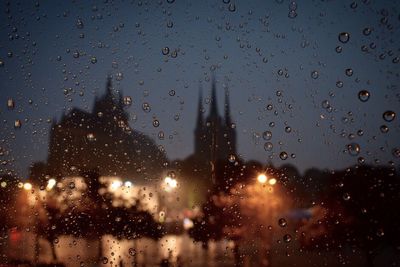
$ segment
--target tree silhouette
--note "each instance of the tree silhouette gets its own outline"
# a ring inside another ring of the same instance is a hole
[[[321,202],[320,206],[315,208],[315,216],[300,229],[302,243],[305,248],[313,249],[317,248],[332,249],[341,249],[346,246],[360,249],[366,253],[366,261],[368,266],[374,266],[374,260],[376,256],[383,248],[392,247],[398,251],[400,247],[400,228],[399,223],[400,217],[397,206],[400,200],[400,180],[394,168],[363,166],[348,169],[332,174],[329,188]]]

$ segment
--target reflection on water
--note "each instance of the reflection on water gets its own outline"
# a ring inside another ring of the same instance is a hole
[[[100,266],[159,266],[162,259],[168,258],[170,262],[176,264],[173,266],[208,266],[215,267],[233,265],[233,258],[231,250],[231,246],[228,241],[210,242],[208,250],[204,250],[200,243],[195,243],[186,235],[168,235],[157,241],[145,238],[134,240],[119,240],[111,236],[102,236],[101,247],[100,246],[99,240],[88,240],[65,236],[60,237],[55,247],[57,259],[68,267],[96,266],[100,248],[102,248],[102,255]],[[35,257],[35,244],[34,235],[29,233],[24,233],[22,238],[17,243],[9,241],[7,250],[8,258],[16,258],[28,260],[34,263]],[[46,241],[40,238],[39,243],[39,258],[40,262],[48,263],[52,262],[51,245]]]

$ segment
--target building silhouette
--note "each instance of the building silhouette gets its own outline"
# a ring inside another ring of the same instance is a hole
[[[228,87],[224,89],[224,116],[219,115],[216,80],[213,75],[211,83],[211,93],[209,111],[207,115],[204,114],[203,97],[202,89],[200,86],[197,108],[196,124],[194,131],[194,153],[182,161],[176,163],[177,169],[180,169],[180,176],[186,179],[186,189],[188,196],[189,206],[196,205],[205,201],[209,192],[216,190],[227,190],[229,187],[229,182],[233,181],[235,165],[239,160],[236,148],[236,128],[231,115]]]
[[[50,130],[50,138],[47,162],[35,163],[31,169],[32,178],[41,180],[45,179],[45,175],[56,177],[63,177],[80,174],[85,171],[95,169],[102,175],[112,175],[143,182],[159,179],[164,164],[168,162],[165,152],[161,151],[153,140],[144,134],[131,128],[129,124],[129,115],[125,110],[124,99],[122,93],[113,89],[110,76],[106,85],[106,92],[100,97],[96,97],[92,111],[88,112],[74,107],[68,114],[63,114],[59,122],[54,121]]]

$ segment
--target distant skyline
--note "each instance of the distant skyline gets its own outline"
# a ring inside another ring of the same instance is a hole
[[[59,120],[62,114],[74,107],[91,110],[95,97],[104,94],[107,75],[112,74],[115,89],[132,98],[132,105],[127,108],[131,118],[130,125],[135,129],[147,134],[164,147],[170,159],[181,159],[193,153],[199,85],[203,87],[205,116],[208,114],[212,71],[216,73],[219,113],[223,114],[224,85],[229,87],[232,119],[236,126],[239,154],[246,160],[254,159],[279,165],[289,163],[303,171],[309,167],[328,168],[341,168],[356,164],[361,156],[368,163],[388,164],[392,160],[398,167],[399,157],[394,156],[393,150],[400,147],[399,101],[400,3],[393,1],[359,2],[355,8],[348,2],[297,2],[295,6],[288,1],[231,1],[229,5],[221,1],[149,1],[82,3],[49,1],[40,4],[10,1],[9,6],[3,2],[0,31],[0,116],[3,126],[0,132],[1,163],[0,173],[7,169],[15,169],[19,175],[26,177],[30,162],[46,160],[49,128],[53,119]],[[355,157],[344,151],[350,143],[359,143],[360,153]],[[387,123],[382,116],[387,109],[397,113],[393,121]],[[371,94],[367,102],[359,101],[358,92],[365,89]],[[348,42],[341,42],[338,37],[343,31],[350,35]],[[7,108],[7,99],[14,99],[15,109]],[[263,138],[264,131],[271,131],[271,139]],[[21,120],[21,128],[14,129],[15,120]],[[284,151],[290,156],[283,161],[279,156]],[[165,133],[164,141],[157,138],[160,131]],[[154,128],[153,119],[159,120],[160,125]],[[150,106],[150,112],[143,110],[143,104]]]

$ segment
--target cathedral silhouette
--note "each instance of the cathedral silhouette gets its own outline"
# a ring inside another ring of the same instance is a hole
[[[217,168],[225,166],[230,158],[237,159],[236,152],[236,130],[230,114],[229,92],[225,87],[224,118],[219,114],[216,82],[213,75],[211,83],[211,93],[209,113],[205,118],[203,104],[202,89],[200,88],[198,101],[197,118],[194,133],[194,153],[181,161],[170,162],[164,151],[159,148],[153,139],[129,126],[129,115],[125,109],[124,97],[120,91],[114,90],[110,76],[107,81],[105,94],[96,98],[91,112],[75,108],[63,115],[59,121],[54,120],[50,130],[49,148],[47,162],[35,162],[31,168],[31,179],[44,182],[50,177],[56,177],[77,176],[89,170],[96,170],[100,175],[117,176],[141,183],[149,183],[160,180],[165,172],[173,170],[180,176],[180,181],[186,186],[197,190],[197,195],[205,195],[208,189],[224,182],[225,177],[216,177]],[[202,198],[196,195],[196,199]]]

